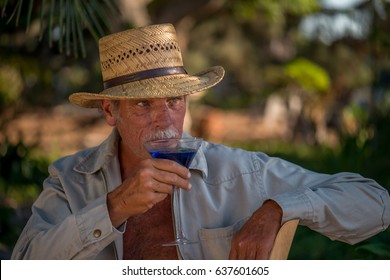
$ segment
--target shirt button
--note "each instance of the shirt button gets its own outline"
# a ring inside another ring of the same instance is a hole
[[[102,230],[97,229],[93,231],[93,235],[95,238],[99,238],[100,237],[102,232],[100,231]]]

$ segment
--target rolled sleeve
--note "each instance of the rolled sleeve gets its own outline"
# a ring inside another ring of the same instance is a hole
[[[310,191],[306,190],[301,191],[297,191],[286,193],[279,194],[270,198],[275,201],[279,204],[283,211],[282,223],[286,222],[293,219],[304,219],[313,220],[315,215],[315,209],[312,204],[311,200],[309,197]]]

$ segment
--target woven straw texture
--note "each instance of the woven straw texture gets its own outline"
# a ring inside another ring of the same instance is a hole
[[[183,66],[182,56],[179,45],[177,41],[175,29],[171,24],[161,24],[138,28],[125,31],[106,36],[100,39],[99,44],[100,59],[103,81],[107,82],[129,75],[141,73],[149,70]],[[120,100],[124,99],[141,98],[164,98],[187,95],[208,89],[221,81],[224,75],[224,69],[218,65],[194,75],[182,74],[167,75],[126,82],[105,88],[101,93],[95,93],[81,92],[72,94],[68,99],[73,103],[80,106],[90,108],[99,106],[99,100],[106,99]]]

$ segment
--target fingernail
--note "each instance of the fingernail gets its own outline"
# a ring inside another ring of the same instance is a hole
[[[188,188],[189,191],[192,187],[192,184],[189,183]]]

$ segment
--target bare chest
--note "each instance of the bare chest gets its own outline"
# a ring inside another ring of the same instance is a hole
[[[176,248],[175,246],[162,246],[161,244],[174,240],[174,233],[170,197],[168,196],[165,200],[157,204],[151,209],[145,213],[128,218],[127,224],[123,239],[123,243],[124,259],[142,260],[147,259],[157,260],[172,259],[178,259]]]

